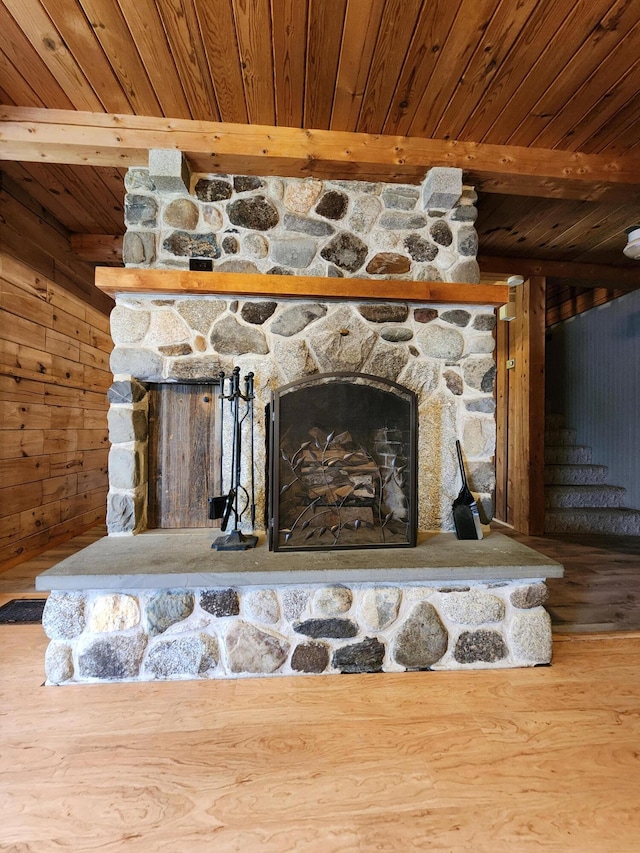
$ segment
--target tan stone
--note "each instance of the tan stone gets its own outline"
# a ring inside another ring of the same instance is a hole
[[[189,329],[185,322],[171,310],[163,310],[152,313],[150,326],[145,341],[146,346],[160,346],[186,342],[190,340],[191,334]]]
[[[284,196],[284,202],[287,208],[293,212],[300,214],[306,214],[318,199],[322,191],[322,182],[315,179],[307,179],[309,180],[292,181],[286,185]]]
[[[332,586],[319,589],[314,593],[312,603],[313,612],[318,615],[325,616],[334,616],[345,613],[351,608],[353,597],[351,590],[342,586]]]
[[[89,622],[90,630],[97,633],[126,630],[137,625],[140,620],[140,609],[137,599],[132,596],[123,594],[108,594],[98,596],[92,604]]]
[[[202,204],[202,215],[204,220],[211,228],[214,231],[220,230],[223,225],[223,219],[222,214],[218,207],[210,204]]]
[[[463,434],[463,446],[465,455],[472,458],[492,456],[495,451],[496,430],[494,418],[486,417],[470,417],[465,420]]]

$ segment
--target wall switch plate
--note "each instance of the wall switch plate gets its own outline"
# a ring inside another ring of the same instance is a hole
[[[192,271],[200,271],[204,272],[213,270],[213,260],[206,258],[189,258],[189,269]]]

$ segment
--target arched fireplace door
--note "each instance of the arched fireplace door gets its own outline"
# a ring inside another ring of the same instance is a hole
[[[271,550],[326,550],[354,548],[408,547],[416,545],[416,398],[412,391],[394,382],[368,374],[337,372],[310,376],[282,387],[272,394],[270,423],[269,470],[269,541]]]

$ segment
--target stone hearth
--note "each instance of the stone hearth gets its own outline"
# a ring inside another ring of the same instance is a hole
[[[209,531],[186,531],[179,533],[147,533],[134,537],[107,537],[57,565],[37,578],[37,589],[51,591],[42,623],[51,641],[46,656],[47,680],[53,684],[96,681],[242,677],[248,676],[498,668],[547,664],[551,659],[551,622],[543,606],[546,596],[545,577],[562,575],[562,566],[501,534],[493,533],[480,542],[459,542],[452,533],[421,535],[417,548],[362,551],[295,553],[268,552],[264,539],[254,551],[229,554],[209,550]]]

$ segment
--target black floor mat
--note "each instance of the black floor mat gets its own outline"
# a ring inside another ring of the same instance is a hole
[[[0,624],[34,624],[41,623],[43,610],[47,599],[14,599],[0,607]]]

